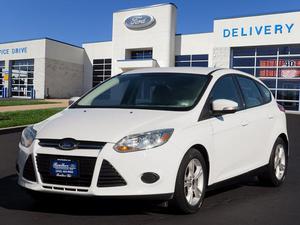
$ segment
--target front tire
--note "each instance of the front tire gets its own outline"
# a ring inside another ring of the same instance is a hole
[[[198,150],[191,148],[185,155],[181,163],[177,176],[175,187],[175,192],[172,200],[169,202],[171,207],[182,213],[186,214],[193,213],[197,212],[202,205],[206,189],[207,183],[207,167],[204,158]]]
[[[280,186],[284,181],[286,176],[288,163],[288,153],[287,144],[283,139],[279,137],[276,141],[273,147],[269,162],[269,163],[263,173],[259,175],[259,178],[261,182],[270,186]]]

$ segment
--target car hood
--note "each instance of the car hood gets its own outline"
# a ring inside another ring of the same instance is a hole
[[[77,140],[84,140],[106,142],[110,142],[115,143],[127,135],[150,131],[153,130],[168,128],[178,128],[184,124],[186,125],[190,120],[186,118],[189,113],[185,112],[151,110],[133,109],[76,109],[67,109],[34,126],[37,131],[37,138],[61,139],[64,138],[73,138]]]

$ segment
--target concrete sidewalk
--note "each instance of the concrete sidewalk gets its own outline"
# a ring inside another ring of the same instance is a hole
[[[40,109],[57,108],[65,108],[69,105],[68,104],[69,99],[48,99],[44,101],[54,102],[58,102],[57,103],[49,104],[45,104],[27,105],[10,106],[6,106],[0,107],[0,112],[18,111],[31,110]]]

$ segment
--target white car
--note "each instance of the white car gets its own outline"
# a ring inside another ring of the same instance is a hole
[[[17,165],[19,176],[18,183],[32,193],[49,193],[91,196],[148,198],[165,200],[183,213],[194,213],[200,208],[207,188],[226,180],[250,172],[256,171],[259,178],[270,185],[279,186],[285,179],[288,160],[288,139],[284,109],[276,103],[271,93],[262,82],[250,75],[236,70],[209,68],[151,68],[131,71],[115,76],[96,87],[61,112],[40,123],[27,127],[22,134]]]

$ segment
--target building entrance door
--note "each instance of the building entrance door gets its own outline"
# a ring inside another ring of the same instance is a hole
[[[34,60],[32,59],[28,59],[26,60],[16,60],[12,61],[11,66],[11,95],[12,97],[21,98],[31,98],[34,93],[33,94],[34,88],[33,82],[34,74]]]
[[[5,61],[0,61],[0,97],[3,97],[4,92],[3,94],[4,80],[4,73],[3,75],[4,70],[3,72],[5,65]]]

